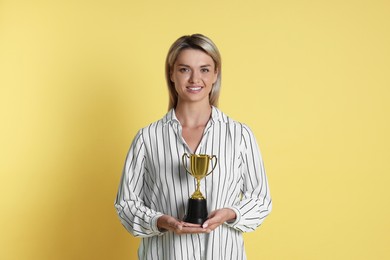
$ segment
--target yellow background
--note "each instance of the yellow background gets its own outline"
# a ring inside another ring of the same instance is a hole
[[[220,108],[234,119],[247,123],[255,133],[263,153],[274,203],[274,210],[261,228],[245,236],[248,259],[390,259],[390,155],[389,119],[390,105],[390,2],[377,0],[217,1],[95,1],[2,0],[0,4],[0,233],[0,260],[33,259],[135,259],[139,241],[127,233],[118,220],[113,205],[125,156],[133,137],[138,129],[162,117],[166,112],[168,96],[164,79],[164,59],[170,44],[181,35],[200,32],[212,38],[220,49],[223,59],[223,80]]]

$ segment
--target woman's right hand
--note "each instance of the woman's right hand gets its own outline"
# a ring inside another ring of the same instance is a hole
[[[173,232],[177,234],[181,234],[200,233],[209,233],[211,230],[204,228],[199,224],[194,224],[181,221],[171,216],[167,215],[163,215],[157,219],[157,227],[162,231],[169,231]]]

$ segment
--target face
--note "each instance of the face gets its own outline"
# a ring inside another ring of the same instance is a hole
[[[218,73],[215,68],[215,65],[213,59],[203,51],[194,49],[184,49],[178,56],[171,71],[171,81],[174,82],[175,88],[178,94],[178,98],[179,103],[186,102],[203,102],[209,104],[209,97],[213,84],[216,82]]]

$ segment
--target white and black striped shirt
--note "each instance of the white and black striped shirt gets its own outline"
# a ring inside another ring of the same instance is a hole
[[[178,235],[171,232],[160,232],[156,226],[157,218],[163,214],[170,215],[179,219],[183,219],[189,198],[196,188],[196,180],[186,172],[181,162],[182,155],[193,153],[182,138],[182,128],[172,109],[160,120],[140,130],[134,139],[127,156],[115,204],[120,220],[127,230],[135,236],[142,238],[138,253],[140,259],[163,259],[167,260],[200,259],[226,260],[246,259],[243,241],[242,232],[253,231],[260,225],[271,210],[272,204],[266,176],[260,152],[253,134],[247,126],[232,120],[213,106],[211,117],[206,127],[200,143],[195,153],[200,154],[216,155],[218,162],[215,170],[201,181],[201,191],[207,200],[208,212],[222,208],[232,208],[236,213],[237,219],[232,223],[226,223],[220,226],[209,234],[192,234]]]

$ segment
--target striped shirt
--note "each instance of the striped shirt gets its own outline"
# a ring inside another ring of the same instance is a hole
[[[201,180],[201,192],[206,197],[208,212],[222,208],[230,208],[236,212],[236,221],[223,224],[209,234],[190,234],[178,235],[172,232],[160,232],[156,225],[158,217],[165,213],[182,220],[185,214],[189,198],[196,189],[196,180],[186,172],[182,162],[182,155],[193,153],[188,146],[182,136],[182,128],[172,109],[160,120],[149,125],[138,132],[134,139],[127,156],[115,204],[116,209],[121,222],[128,231],[135,236],[142,238],[138,252],[139,259],[156,259],[175,260],[199,259],[228,260],[246,259],[242,233],[253,231],[261,224],[272,208],[272,202],[265,172],[260,152],[254,136],[250,129],[244,124],[234,121],[215,107],[212,107],[212,115],[206,126],[200,143],[194,154],[216,155],[218,162],[213,172]]]

